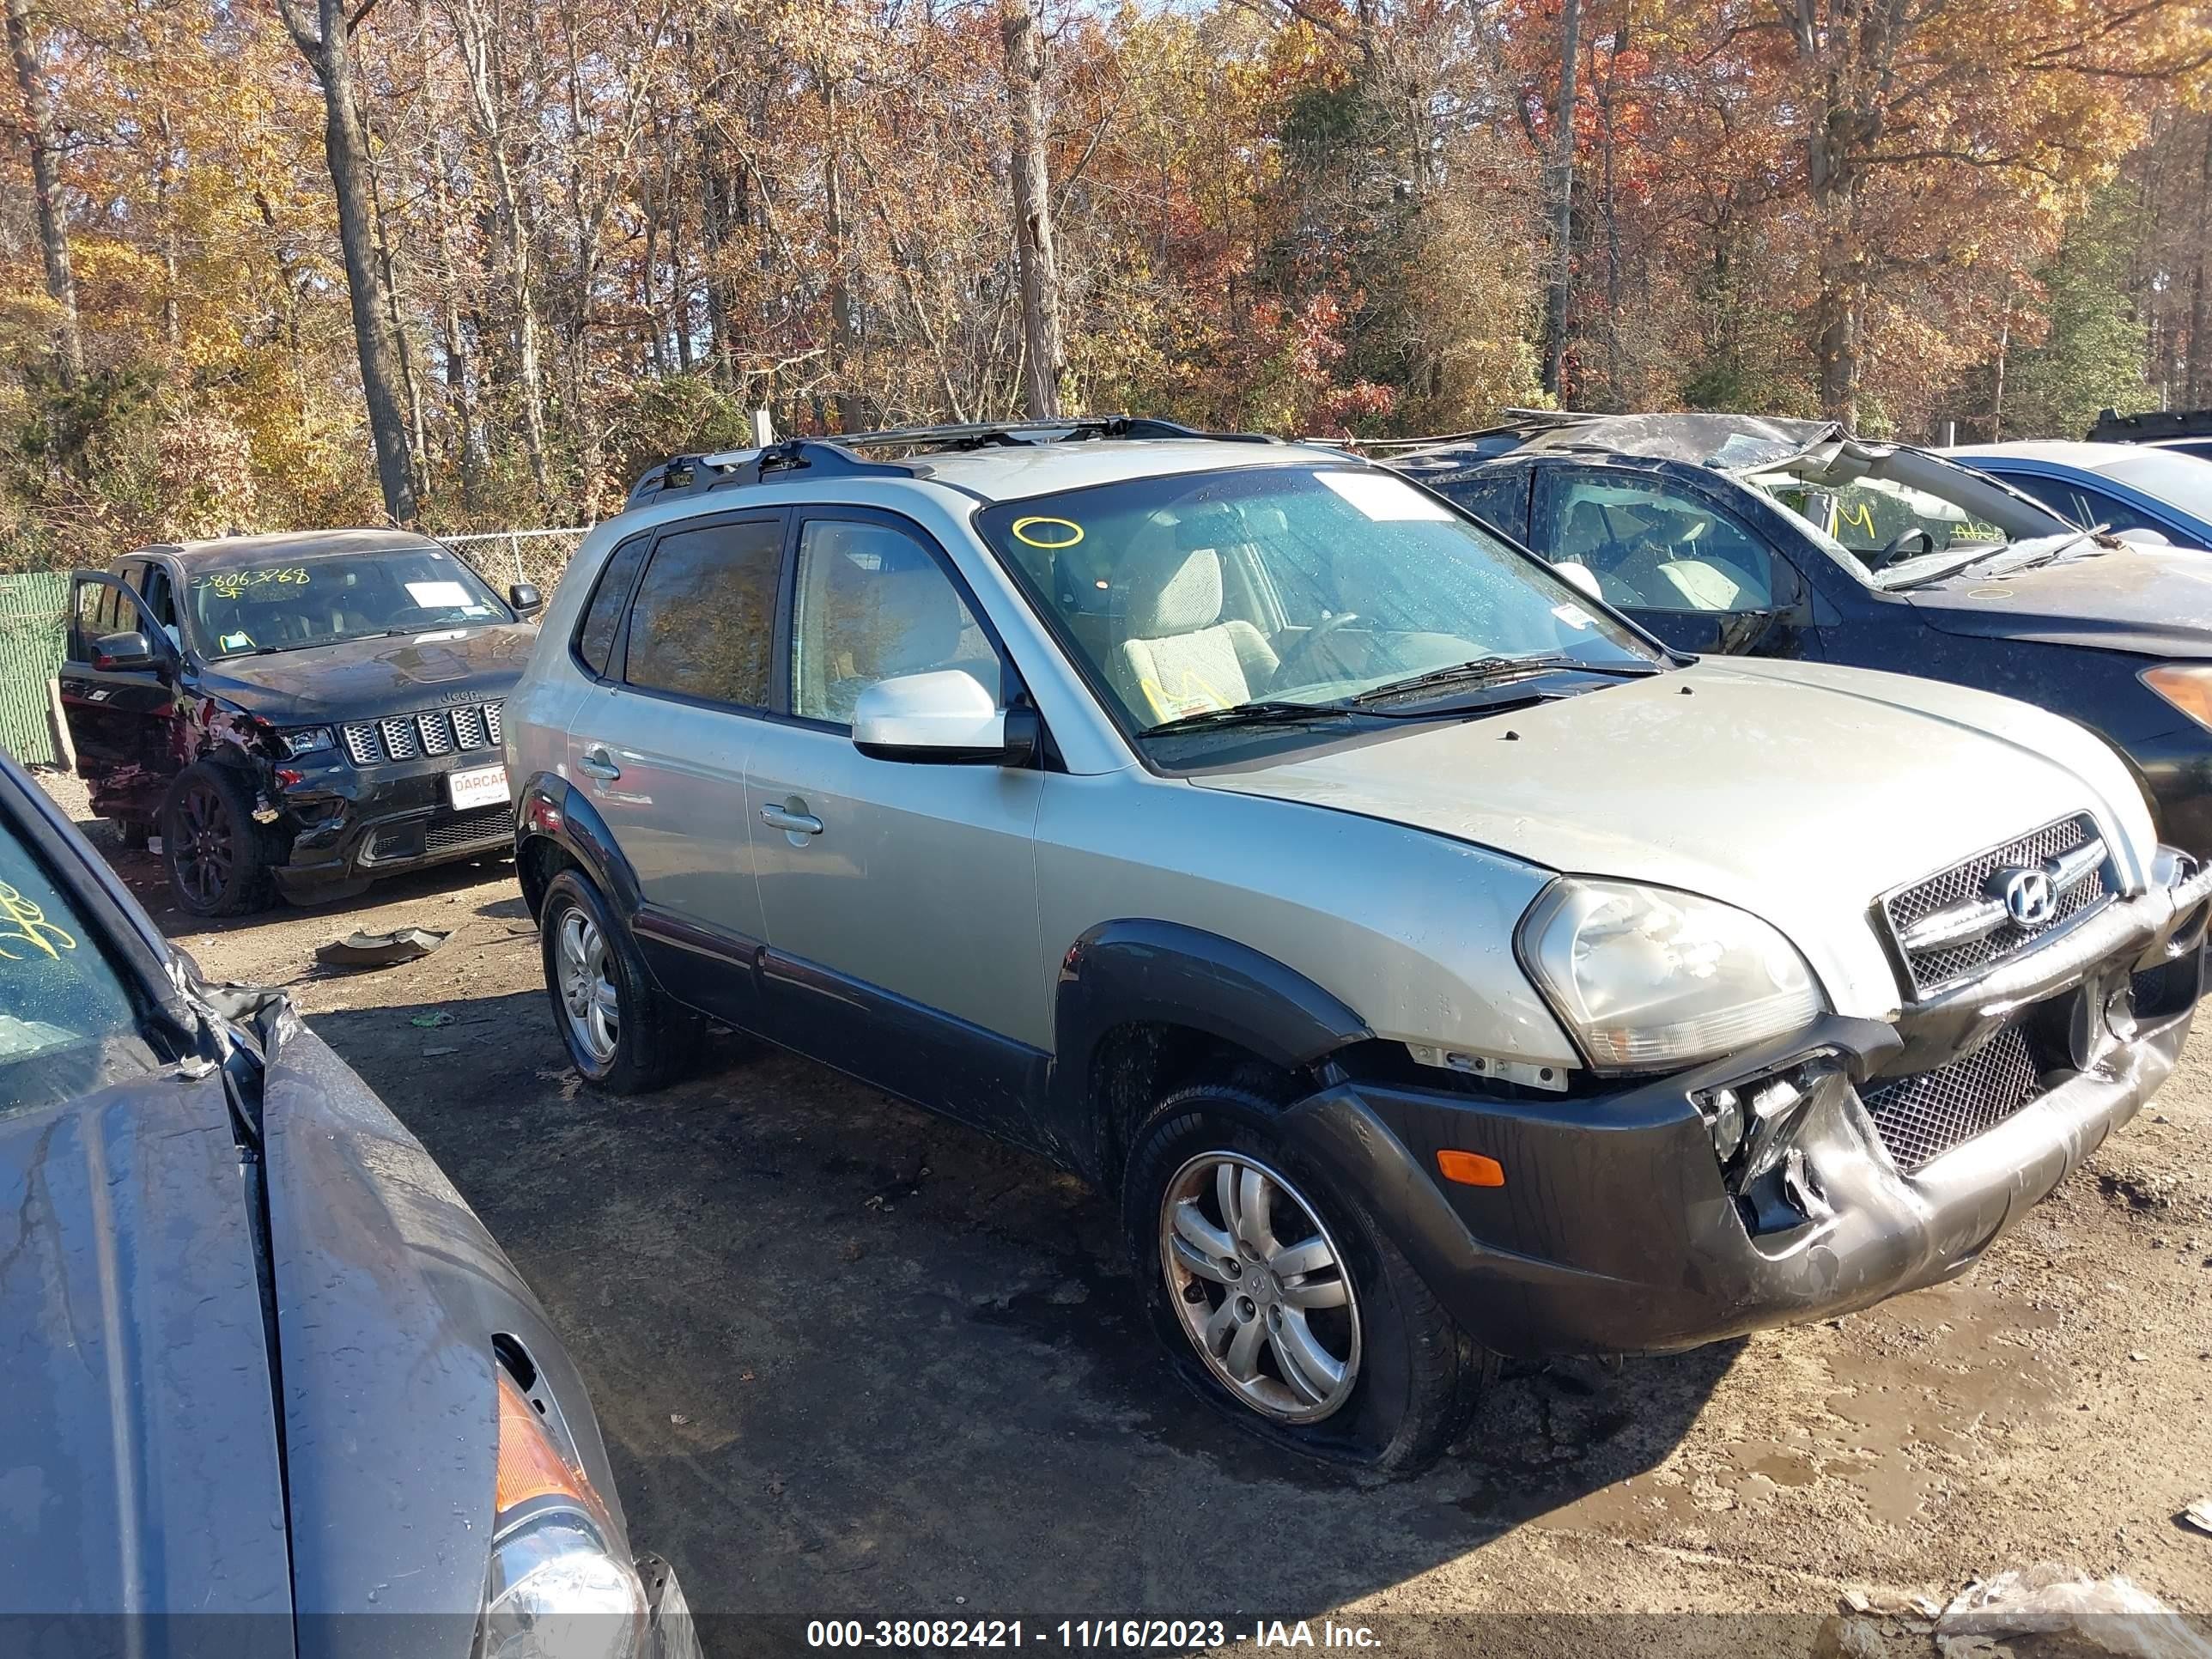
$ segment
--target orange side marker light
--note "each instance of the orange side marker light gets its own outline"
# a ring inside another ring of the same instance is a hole
[[[1439,1170],[1446,1179],[1457,1183],[1480,1188],[1502,1188],[1504,1184],[1504,1172],[1498,1160],[1484,1155],[1457,1150],[1443,1150],[1436,1154]]]

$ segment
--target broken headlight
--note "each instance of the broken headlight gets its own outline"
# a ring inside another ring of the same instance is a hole
[[[332,731],[328,726],[313,726],[289,731],[281,734],[289,755],[296,757],[311,753],[331,750],[336,746]]]
[[[1517,942],[1521,957],[1595,1067],[1619,1070],[1674,1067],[1729,1053],[1801,1029],[1820,1011],[1822,997],[1800,954],[1770,925],[1735,908],[1675,890],[1564,877],[1545,889],[1520,925]]]

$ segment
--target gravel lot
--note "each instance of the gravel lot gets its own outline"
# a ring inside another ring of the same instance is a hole
[[[1945,1600],[1974,1577],[2048,1558],[2119,1573],[2200,1618],[2212,1610],[2212,1540],[2173,1517],[2212,1489],[2212,1038],[2201,1033],[2165,1094],[1963,1279],[1846,1319],[1669,1358],[1508,1374],[1454,1455],[1422,1480],[1363,1489],[1284,1464],[1224,1430],[1163,1376],[1114,1266],[1108,1209],[1072,1178],[809,1063],[722,1040],[694,1081],[642,1103],[597,1097],[566,1066],[542,989],[537,943],[508,866],[464,867],[386,884],[339,912],[283,911],[210,933],[170,909],[153,864],[86,824],[163,924],[215,975],[289,985],[311,1021],[428,1146],[536,1288],[584,1364],[640,1543],[671,1557],[702,1611],[808,1617],[1176,1615],[1316,1620],[1335,1610],[1376,1620],[1392,1650],[1457,1650],[1471,1627],[1513,1649],[1681,1645],[1699,1628],[1716,1648],[1802,1651],[1843,1592]],[[316,969],[313,947],[356,925],[455,929],[444,950],[404,968],[339,976]],[[1503,1614],[1798,1614],[1791,1620],[1503,1624]],[[1893,1620],[1884,1631],[1895,1651],[1932,1651],[1925,1633]],[[84,822],[79,786],[49,775],[48,787]],[[435,1009],[455,1023],[424,1030],[410,1017]]]

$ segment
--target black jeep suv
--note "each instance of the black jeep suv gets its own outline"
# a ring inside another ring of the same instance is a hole
[[[94,811],[118,823],[131,845],[156,835],[176,903],[195,915],[237,915],[266,906],[275,890],[298,902],[348,896],[394,870],[497,854],[511,844],[510,810],[501,746],[503,701],[529,657],[535,629],[521,624],[543,605],[536,588],[517,584],[503,602],[459,557],[434,541],[404,532],[339,530],[149,546],[118,559],[107,572],[75,573],[60,688],[65,714]]]

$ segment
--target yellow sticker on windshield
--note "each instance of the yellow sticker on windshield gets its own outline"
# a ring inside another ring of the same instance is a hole
[[[58,960],[59,950],[76,950],[77,940],[62,927],[46,920],[41,906],[23,896],[14,885],[0,880],[0,956],[10,960],[23,959],[15,951],[7,948],[7,940],[24,944],[45,953],[51,959]]]
[[[1045,550],[1056,550],[1075,546],[1084,539],[1085,532],[1081,526],[1067,519],[1041,515],[1031,515],[1014,520],[1010,528],[1014,538],[1025,544]],[[1041,526],[1044,533],[1038,533]]]

